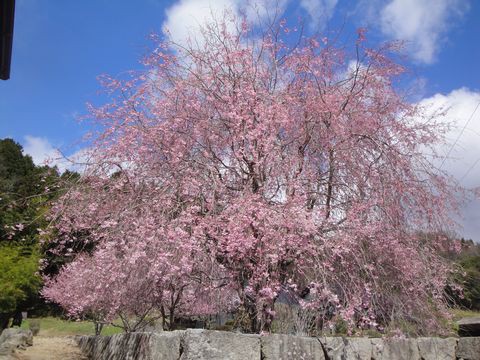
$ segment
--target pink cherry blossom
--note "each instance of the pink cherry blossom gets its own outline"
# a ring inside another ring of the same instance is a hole
[[[292,292],[303,305],[320,313],[326,328],[334,317],[343,317],[351,327],[386,327],[393,320],[419,321],[424,318],[430,330],[441,324],[439,313],[446,305],[443,290],[449,278],[450,265],[438,254],[449,240],[421,235],[451,226],[450,213],[457,207],[455,194],[460,190],[449,176],[435,166],[424,150],[434,151],[443,140],[444,128],[437,118],[422,118],[422,110],[406,101],[394,85],[405,68],[391,60],[390,53],[398,44],[369,49],[362,29],[352,53],[323,38],[301,38],[298,46],[290,48],[284,21],[259,35],[251,26],[231,27],[228,20],[204,26],[202,42],[191,41],[187,47],[162,42],[144,59],[145,71],[130,74],[127,80],[104,78],[103,83],[113,100],[108,104],[91,110],[95,133],[88,167],[78,184],[59,200],[51,212],[59,250],[80,243],[90,250],[81,252],[44,288],[43,296],[64,306],[71,315],[95,313],[108,320],[159,312],[170,325],[176,315],[209,314],[243,308],[250,317],[252,332],[268,331],[275,316],[274,304],[282,290]]]

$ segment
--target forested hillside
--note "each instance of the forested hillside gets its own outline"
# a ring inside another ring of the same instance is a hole
[[[50,201],[59,196],[62,179],[67,179],[72,174],[68,172],[61,177],[55,167],[41,166],[36,166],[33,162],[31,157],[23,153],[21,145],[11,139],[1,139],[0,144],[0,329],[7,327],[11,318],[15,317],[17,321],[20,313],[26,311],[38,310],[43,304],[43,300],[39,297],[39,292],[42,282],[39,272],[40,261],[43,257],[40,238],[43,231],[48,225],[47,217]]]

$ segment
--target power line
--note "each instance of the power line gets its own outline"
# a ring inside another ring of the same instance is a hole
[[[480,158],[478,158],[470,167],[462,177],[459,181],[461,182],[473,169],[480,160]]]
[[[467,121],[463,127],[460,133],[453,144],[450,148],[448,152],[443,159],[442,164],[441,162],[440,168],[442,168],[447,158],[448,157],[460,138],[471,120],[476,112],[480,105],[480,100],[477,104],[477,105]]]

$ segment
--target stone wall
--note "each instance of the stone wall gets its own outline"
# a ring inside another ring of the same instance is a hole
[[[229,332],[189,329],[190,330],[156,333],[141,333],[119,334],[107,337],[99,336],[83,336],[77,338],[79,346],[91,359],[100,360],[201,360],[290,360],[294,359],[309,360],[346,360],[353,359],[364,360],[453,360],[457,359],[472,360],[480,360],[480,338],[446,338],[382,339],[329,337],[319,338],[284,335],[251,335]]]
[[[33,344],[33,336],[30,330],[23,329],[17,328],[10,328],[2,331],[0,335],[0,360],[4,360],[17,359],[14,355],[15,349],[23,349]]]

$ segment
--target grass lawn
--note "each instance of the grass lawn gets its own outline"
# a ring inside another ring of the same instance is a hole
[[[39,336],[55,336],[78,335],[94,335],[94,326],[92,322],[86,321],[73,321],[52,317],[46,317],[42,318],[36,318],[40,323],[40,329]],[[120,328],[109,325],[103,328],[102,335],[110,335],[123,332]],[[29,322],[33,319],[27,319],[22,322],[22,328],[29,329]]]
[[[36,318],[40,323],[40,329],[39,336],[56,336],[79,335],[94,335],[94,326],[92,322],[86,321],[79,321],[65,320],[54,317],[45,317],[41,318]],[[480,312],[457,309],[450,309],[454,321],[457,321],[462,318],[469,317],[480,317]],[[103,328],[102,335],[110,335],[123,332],[120,328],[109,325]],[[29,328],[29,322],[33,319],[27,319],[22,322],[22,328]]]
[[[453,316],[453,320],[456,321],[457,321],[463,318],[472,317],[480,317],[480,312],[478,311],[467,310],[459,309],[451,309],[451,312]]]

